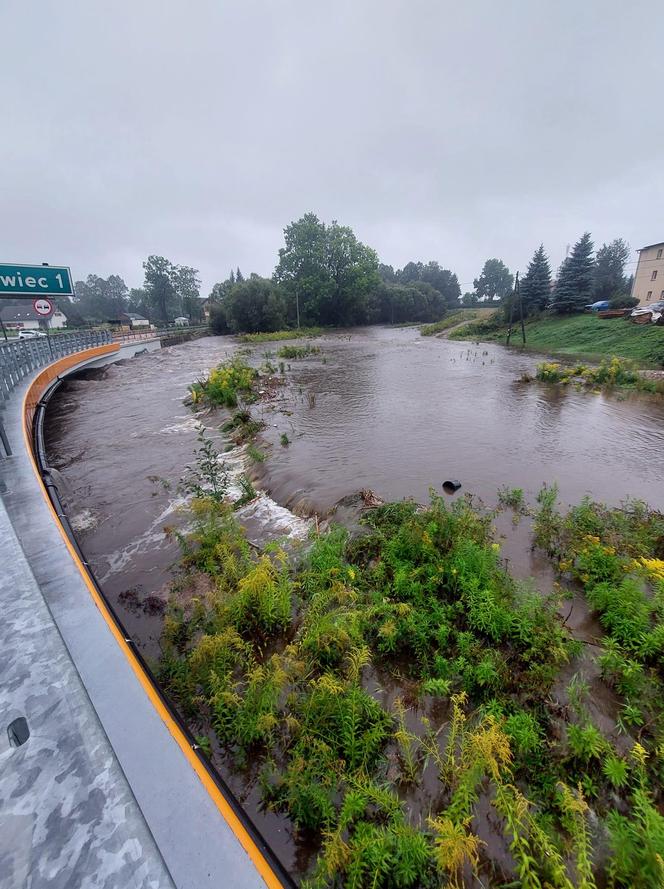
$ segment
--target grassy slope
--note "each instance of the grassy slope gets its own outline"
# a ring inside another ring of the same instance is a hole
[[[604,320],[588,315],[577,315],[569,317],[554,317],[531,321],[526,324],[527,347],[540,351],[564,354],[602,357],[616,355],[634,360],[643,365],[664,366],[664,328],[653,325],[638,325],[619,319]],[[475,324],[451,333],[451,339],[478,339],[486,341],[505,342],[506,328],[495,331],[481,332]],[[516,328],[511,341],[516,345],[520,343],[520,330]]]

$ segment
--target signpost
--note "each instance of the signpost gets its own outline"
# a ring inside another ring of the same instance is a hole
[[[0,263],[0,295],[22,298],[74,296],[73,284],[69,267],[62,267],[46,265],[29,265]]]
[[[43,298],[38,298],[33,301],[33,306],[36,312],[40,317],[48,318],[54,313],[54,304],[49,299]]]

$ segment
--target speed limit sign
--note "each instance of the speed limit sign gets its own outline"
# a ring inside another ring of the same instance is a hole
[[[47,318],[53,314],[54,310],[54,305],[50,300],[42,297],[43,298],[38,298],[33,301],[33,306],[36,312],[40,317]]]

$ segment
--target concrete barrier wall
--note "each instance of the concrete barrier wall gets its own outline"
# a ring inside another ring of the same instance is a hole
[[[201,889],[206,886],[232,886],[241,889],[258,889],[262,885],[273,889],[293,885],[234,799],[199,754],[194,743],[153,682],[146,667],[103,596],[67,528],[67,520],[60,509],[55,509],[46,489],[33,442],[33,427],[40,400],[58,378],[121,353],[117,342],[65,356],[42,370],[15,394],[23,397],[20,411],[14,410],[13,430],[20,420],[25,447],[22,455],[16,454],[24,466],[30,464],[43,504],[62,541],[51,549],[51,558],[59,561],[52,566],[61,569],[68,559],[69,564],[60,580],[49,576],[48,564],[42,563],[35,577],[57,590],[54,602],[47,601],[73,660],[177,887]],[[65,576],[70,579],[70,589],[61,589]],[[82,588],[87,591],[88,604],[80,598]],[[46,545],[44,540],[40,541],[40,553]],[[101,630],[100,616],[107,632]]]

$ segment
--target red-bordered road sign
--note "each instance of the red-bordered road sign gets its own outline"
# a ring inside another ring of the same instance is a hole
[[[33,300],[33,306],[36,313],[43,318],[48,318],[54,313],[54,304],[48,299],[41,297]]]

